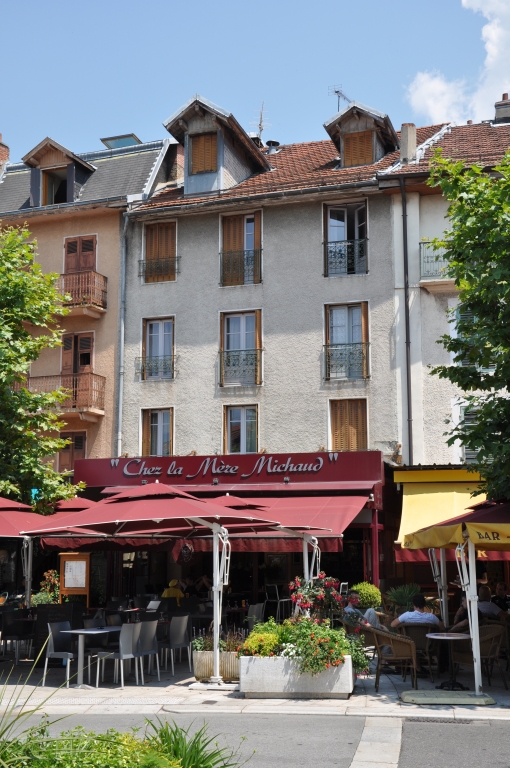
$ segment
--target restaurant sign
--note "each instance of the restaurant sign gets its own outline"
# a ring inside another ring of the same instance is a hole
[[[349,453],[329,452],[286,454],[241,454],[235,455],[164,457],[146,457],[76,460],[74,471],[74,482],[83,481],[89,486],[136,485],[156,481],[177,485],[262,484],[273,483],[284,484],[300,482],[371,481],[375,483],[382,481],[382,457],[380,451],[368,451],[361,453]]]

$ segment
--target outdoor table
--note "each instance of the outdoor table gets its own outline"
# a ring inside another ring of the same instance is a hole
[[[457,690],[468,690],[470,689],[457,681],[455,675],[455,668],[453,663],[452,648],[453,641],[458,640],[466,640],[471,639],[470,634],[450,632],[440,632],[436,633],[428,633],[425,637],[432,639],[443,641],[450,641],[449,646],[449,667],[450,677],[448,681],[443,681],[440,685],[436,686],[436,689],[448,690],[452,691]]]
[[[123,629],[119,626],[104,626],[106,627],[76,629],[72,630],[62,630],[62,634],[67,634],[78,635],[78,654],[77,683],[71,687],[82,689],[92,689],[93,687],[83,683],[84,660],[85,652],[85,636],[119,632]]]

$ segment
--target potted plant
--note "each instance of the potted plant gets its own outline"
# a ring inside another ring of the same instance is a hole
[[[331,629],[329,620],[314,619],[309,617],[298,617],[277,625],[272,618],[264,624],[257,624],[238,651],[240,666],[240,691],[249,698],[348,698],[354,687],[355,674],[368,669],[368,660],[358,636],[346,634],[343,629]]]
[[[305,582],[302,578],[296,577],[289,585],[289,589],[291,596],[291,600],[304,612],[308,613],[314,618],[324,619],[325,618],[332,618],[333,612],[340,610],[343,605],[343,599],[338,591],[340,582],[336,578],[327,576],[322,570],[316,578],[309,582]]]
[[[359,593],[359,603],[358,608],[364,610],[371,608],[377,609],[381,607],[382,603],[381,591],[374,585],[365,581],[352,586],[352,589]]]
[[[237,633],[229,632],[225,638],[220,639],[220,674],[225,681],[239,681],[239,667],[238,650],[242,642],[241,636]],[[213,674],[213,634],[205,634],[194,638],[192,642],[193,652],[193,666],[195,677],[198,681],[203,681],[209,679]]]

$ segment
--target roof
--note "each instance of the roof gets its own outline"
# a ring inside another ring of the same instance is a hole
[[[147,192],[146,187],[155,166],[159,163],[166,152],[171,140],[167,139],[113,150],[101,150],[77,155],[81,162],[95,169],[88,177],[81,188],[79,196],[75,202],[56,206],[45,206],[45,209],[69,207],[78,204],[104,200],[109,198],[121,199]],[[23,163],[8,163],[3,174],[0,178],[0,213],[13,213],[19,211],[27,212],[34,209],[30,209],[30,182],[31,172],[29,167]]]
[[[339,138],[336,126],[346,120],[351,113],[359,117],[359,113],[363,113],[372,119],[377,125],[380,131],[380,138],[384,140],[385,146],[388,152],[399,147],[399,138],[391,122],[389,116],[359,102],[353,101],[324,123],[324,127],[337,147],[339,148]]]
[[[24,164],[31,167],[38,167],[38,162],[45,151],[49,148],[57,150],[70,159],[75,161],[81,165],[87,170],[92,171],[93,167],[72,152],[49,137],[47,137],[22,158]]]
[[[216,204],[220,200],[230,201],[292,190],[309,190],[359,182],[375,183],[377,173],[389,168],[399,161],[399,152],[395,151],[384,156],[380,161],[369,165],[345,168],[338,168],[338,150],[330,139],[279,146],[279,152],[269,156],[273,169],[269,172],[260,173],[252,176],[231,189],[194,197],[184,196],[182,187],[156,193],[148,202],[138,207],[137,211],[159,210],[167,207]],[[435,125],[417,129],[417,140],[420,144],[431,138],[441,129],[443,125]]]

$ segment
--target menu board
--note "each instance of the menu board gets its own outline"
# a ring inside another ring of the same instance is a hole
[[[64,581],[64,589],[77,588],[82,589],[86,588],[87,564],[85,560],[65,560]]]

